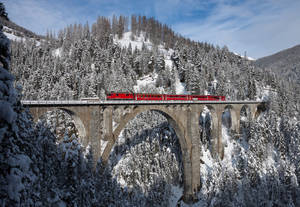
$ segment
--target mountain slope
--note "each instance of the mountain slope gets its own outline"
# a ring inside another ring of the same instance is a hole
[[[0,25],[2,25],[4,26],[3,31],[4,34],[8,36],[9,39],[14,40],[16,39],[17,40],[25,38],[33,38],[37,40],[39,40],[44,37],[43,36],[35,34],[35,33],[23,27],[18,25],[10,20],[7,19],[1,16],[0,17]]]
[[[284,77],[288,80],[294,80],[299,83],[300,83],[300,45],[298,45],[293,47],[279,52],[269,56],[261,58],[256,61],[255,60],[255,65],[260,66],[258,67],[268,68],[275,72],[276,73]]]

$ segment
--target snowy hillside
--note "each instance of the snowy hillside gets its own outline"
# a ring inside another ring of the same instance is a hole
[[[9,40],[14,41],[24,42],[26,39],[27,38],[29,40],[36,42],[37,47],[38,46],[40,45],[40,41],[36,40],[36,38],[27,37],[24,33],[20,32],[5,26],[3,26],[3,32],[7,37]]]
[[[151,40],[146,40],[144,34],[140,34],[138,37],[133,34],[131,33],[133,32],[126,32],[122,35],[124,36],[120,39],[116,36],[114,38],[114,42],[124,48],[128,48],[130,44],[133,52],[135,49],[142,50],[143,45],[143,43],[145,47],[150,50],[153,46],[153,44],[149,41]]]
[[[18,33],[14,30],[5,26],[4,25],[3,30],[5,32],[3,32],[7,37],[9,39],[15,41],[25,41],[25,40],[24,36],[20,35],[16,36],[16,33]]]
[[[138,36],[135,35],[131,32],[127,32],[125,33],[124,33],[122,38],[120,40],[117,36],[114,38],[114,42],[119,45],[123,48],[127,48],[127,50],[130,46],[133,52],[136,49],[141,51],[143,46],[150,50],[154,47],[153,43],[148,40],[146,40],[145,36],[143,33]],[[175,79],[175,94],[189,94],[186,90],[185,85],[184,83],[180,82],[177,70],[174,70],[173,62],[171,58],[171,57],[174,53],[174,49],[170,49],[166,50],[163,45],[160,45],[156,46],[158,50],[158,53],[163,56],[165,65],[165,68],[171,72],[172,73],[174,73]],[[145,75],[137,80],[137,84],[133,87],[135,92],[146,92],[150,93],[152,89],[148,89],[152,87],[153,92],[160,93],[166,93],[163,87],[159,87],[155,89],[155,84],[157,80],[158,74],[154,72],[155,73]],[[147,89],[147,90],[144,88],[149,88]]]

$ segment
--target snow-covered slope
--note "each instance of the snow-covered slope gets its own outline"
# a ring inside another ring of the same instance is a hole
[[[254,61],[257,59],[250,57],[246,56],[247,60]],[[234,52],[234,54],[239,56],[243,58],[244,58],[244,56]]]
[[[132,32],[128,32],[124,33],[122,38],[120,40],[116,35],[114,39],[114,43],[118,44],[122,47],[124,48],[128,48],[131,43],[131,46],[132,50],[136,49],[141,50],[143,45],[144,44],[147,49],[151,49],[153,45],[152,44],[149,40],[146,40],[145,35],[144,37],[143,33],[138,36],[132,35]]]
[[[18,42],[24,41],[27,39],[25,38],[31,39],[29,40],[35,41],[37,46],[41,45],[40,44],[40,41],[39,41],[34,38],[28,37],[23,33],[19,31],[17,31],[6,26],[3,26],[3,32],[7,37],[9,39],[12,41],[20,41]]]
[[[5,26],[3,28],[3,32],[7,37],[9,39],[15,41],[23,41],[25,40],[24,36],[21,36],[19,32],[19,35],[17,35],[17,31],[14,30]]]
[[[132,32],[128,32],[124,33],[122,38],[120,39],[116,36],[115,35],[114,42],[114,43],[119,45],[124,48],[129,48],[127,47],[131,46],[133,52],[136,48],[137,49],[142,51],[143,43],[146,48],[150,50],[154,47],[153,43],[148,40],[146,40],[145,36],[142,32],[139,36],[132,35]],[[168,70],[175,75],[175,93],[178,94],[188,94],[185,87],[185,83],[180,82],[177,71],[173,69],[173,62],[171,58],[172,54],[174,53],[174,49],[170,49],[166,50],[163,45],[158,45],[157,47],[159,54],[163,56],[164,58],[165,66],[166,70]],[[134,86],[134,91],[136,92],[151,92],[151,89],[147,91],[146,87],[147,88],[152,88],[155,92],[160,93],[164,93],[165,91],[163,87],[156,88],[155,85],[158,76],[159,75],[155,72],[152,73],[144,76],[137,80],[137,85]],[[57,52],[56,49],[55,52]]]

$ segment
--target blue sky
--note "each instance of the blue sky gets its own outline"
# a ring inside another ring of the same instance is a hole
[[[246,50],[248,56],[256,58],[266,56],[295,45],[300,44],[300,0],[181,0],[83,0],[4,0],[8,15],[12,21],[39,34],[45,34],[48,28],[57,31],[72,23],[85,23],[87,20],[90,24],[96,21],[97,16],[105,16],[110,17],[114,14],[119,15],[119,14],[126,15],[137,14],[155,17],[159,21],[168,25],[176,32],[197,41],[205,41],[221,47],[225,45],[232,51],[243,55]]]

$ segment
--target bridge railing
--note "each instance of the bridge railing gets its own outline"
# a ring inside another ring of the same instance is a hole
[[[22,100],[21,103],[25,105],[80,105],[93,104],[99,104],[99,102],[94,102],[88,101],[82,100],[84,101],[78,100],[44,100],[40,101],[34,100]]]
[[[157,104],[208,104],[254,104],[263,103],[263,101],[197,101],[193,100],[181,101],[155,101],[151,100],[147,101],[100,101],[80,100],[37,100],[39,101],[33,100],[24,100],[20,102],[24,105],[54,105],[58,105],[56,106],[63,105],[125,105],[143,105],[148,104],[146,105]]]

